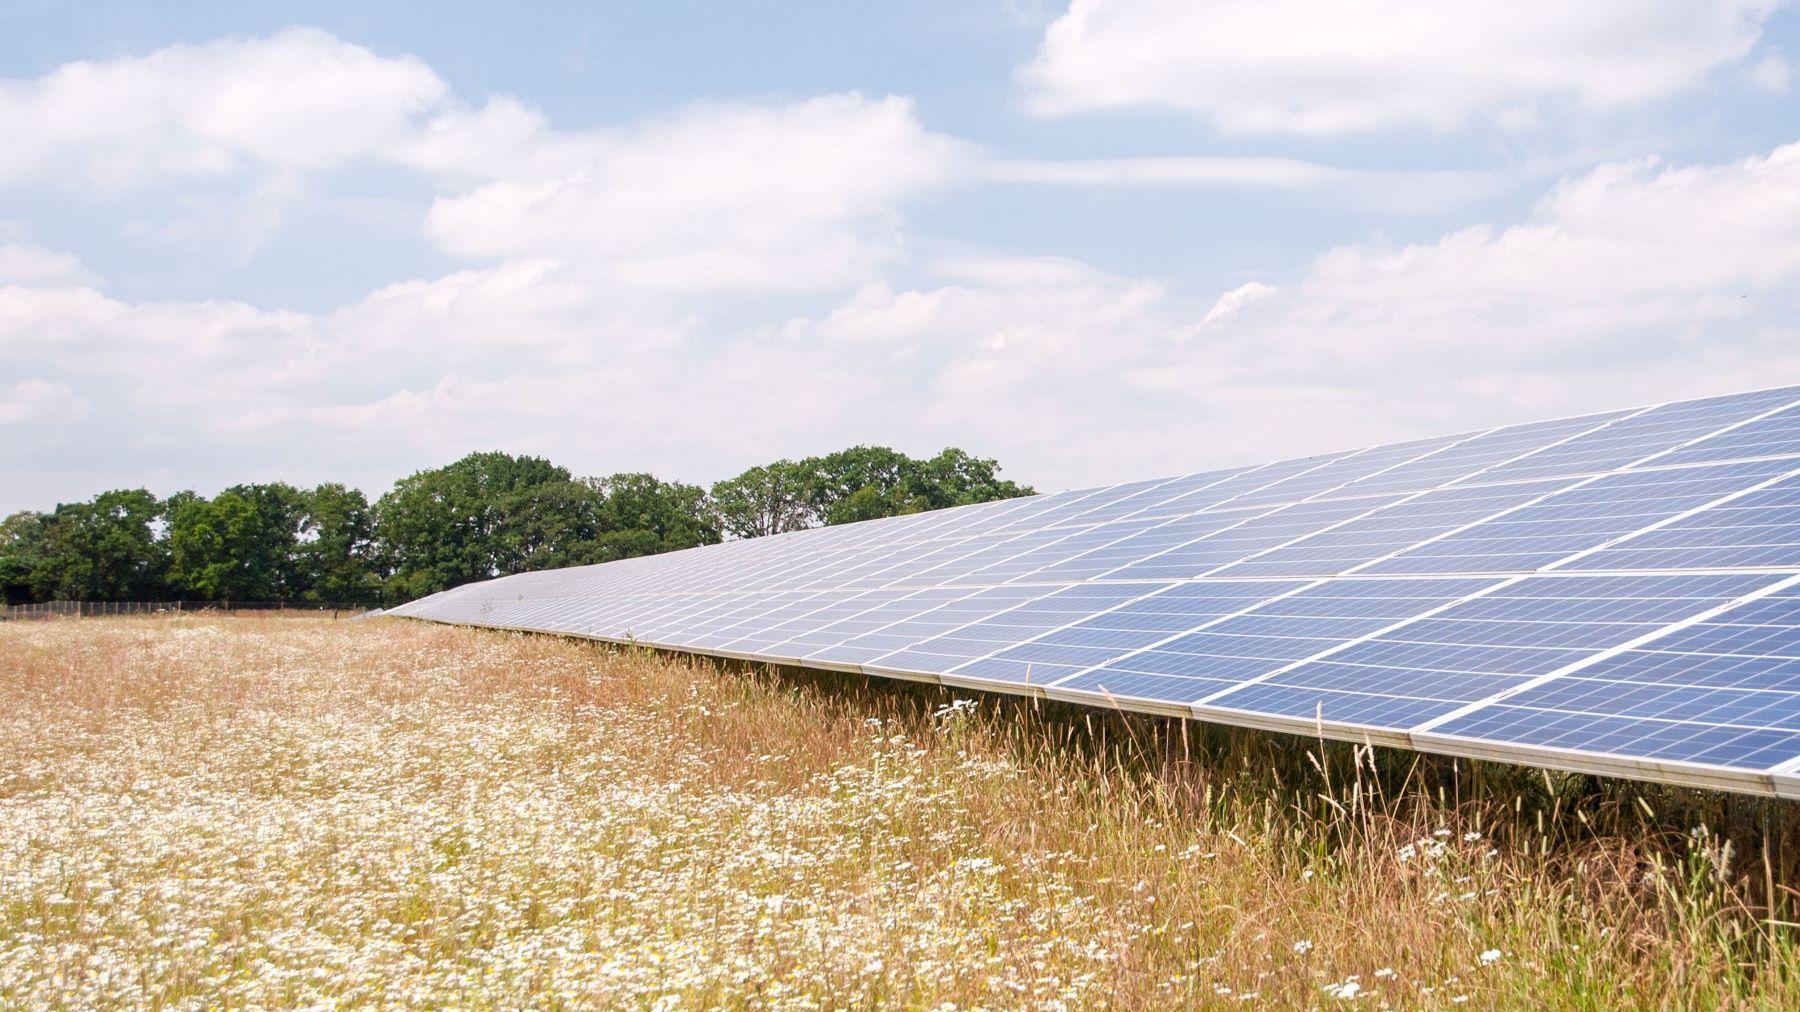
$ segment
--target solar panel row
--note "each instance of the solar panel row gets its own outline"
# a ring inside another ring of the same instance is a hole
[[[571,634],[751,660],[799,664],[1557,767],[1800,797],[1800,388],[1783,388],[1469,433],[1248,467],[1011,500],[762,538],[594,566],[512,576],[453,589],[396,609],[398,614],[443,621]]]

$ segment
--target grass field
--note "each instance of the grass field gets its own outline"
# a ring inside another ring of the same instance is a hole
[[[0,624],[0,1006],[398,1004],[860,1007],[1266,1005],[1800,1007],[1800,957],[1766,901],[1789,856],[1742,839],[1776,810],[1759,803],[1439,762],[1181,724],[953,696],[844,677],[744,672],[576,642],[394,621],[175,618]]]

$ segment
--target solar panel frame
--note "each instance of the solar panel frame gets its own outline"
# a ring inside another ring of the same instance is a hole
[[[1800,798],[1800,584],[1800,386],[1493,428],[1331,454],[963,507],[467,585],[393,609],[396,615],[502,628],[536,630],[761,662],[791,663],[1564,769]],[[1621,593],[1597,597],[1594,613],[1518,598],[1545,586],[1669,585],[1709,577],[1736,596],[1643,604]],[[1505,674],[1451,689],[1409,677],[1382,644],[1409,636]],[[1532,641],[1485,654],[1444,640],[1462,627]],[[1460,545],[1530,537],[1533,551],[1459,556]],[[1408,571],[1407,554],[1473,568]],[[1367,655],[1380,673],[1349,678],[1350,661]],[[1427,586],[1462,592],[1449,599],[1404,596]],[[1189,595],[1191,613],[1154,611]],[[1186,699],[1183,679],[1214,686]]]

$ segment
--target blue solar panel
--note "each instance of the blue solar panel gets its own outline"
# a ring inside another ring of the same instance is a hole
[[[1587,556],[1571,564],[1571,568],[1630,569],[1800,567],[1800,478],[1785,478],[1773,484]]]
[[[468,585],[395,609],[396,613],[462,623],[554,631],[739,657],[868,671],[1312,734],[1800,797],[1800,587],[1800,499],[1800,387],[1548,421],[1224,470],[982,504]]]
[[[1790,388],[1670,404],[1619,419],[1602,428],[1495,468],[1483,475],[1483,480],[1521,480],[1526,478],[1597,473],[1629,466],[1635,462],[1646,461],[1692,443],[1730,426],[1746,423],[1762,414],[1778,410],[1800,398],[1800,391]]]
[[[1166,638],[1059,684],[1064,688],[1187,702],[1193,702],[1313,656],[1492,585],[1494,580],[1339,580],[1312,584],[1273,584],[1290,590],[1224,617],[1211,616],[1181,635]]]
[[[1359,696],[1408,701],[1408,713],[1431,709],[1433,717],[1522,685],[1535,676],[1547,674],[1768,583],[1768,577],[1728,575],[1529,577],[1496,588],[1428,615],[1421,609],[1417,618],[1382,634],[1332,645],[1330,652],[1267,678],[1264,682],[1296,690],[1282,696],[1299,716],[1315,716],[1326,703]],[[1237,689],[1207,700],[1216,705],[1243,708],[1259,694]],[[1369,724],[1366,707],[1358,720],[1326,707],[1324,719]]]
[[[1531,571],[1593,549],[1755,485],[1786,470],[1782,462],[1767,461],[1623,472],[1595,479],[1452,535],[1408,550],[1368,568],[1369,573],[1458,573]]]
[[[1800,732],[1800,589],[1787,588],[1745,604],[1728,605],[1719,615],[1667,631],[1632,648],[1614,652],[1435,727],[1435,733],[1592,751],[1615,751],[1621,735],[1637,735],[1645,742],[1643,753],[1659,759],[1739,765],[1755,761],[1769,743]],[[1734,582],[1709,588],[1715,594],[1749,594],[1787,585],[1792,577],[1716,576]]]
[[[1394,491],[1415,491],[1439,488],[1455,481],[1471,482],[1486,481],[1485,472],[1518,458],[1599,428],[1623,416],[1626,411],[1510,426],[1477,435],[1437,453],[1353,482],[1327,496],[1358,495]]]
[[[877,669],[937,673],[953,672],[969,662],[1002,650],[1047,628],[1056,628],[1160,589],[1154,585],[1078,584],[1056,590],[1004,610],[950,629],[872,660],[865,666]],[[1022,665],[1016,672],[1019,681],[1024,681],[1025,671]]]
[[[1326,576],[1355,571],[1426,541],[1441,538],[1470,525],[1545,498],[1570,484],[1565,479],[1503,485],[1459,487],[1425,492],[1382,507],[1369,514],[1311,534],[1287,546],[1219,569],[1221,576]]]
[[[1140,596],[1110,611],[1038,635],[1023,638],[992,656],[953,669],[958,673],[1044,684],[1059,680],[1174,635],[1253,606],[1269,598],[1304,586],[1295,582],[1261,581],[1204,581],[1177,584]]]
[[[1102,544],[1062,561],[1055,562],[1032,574],[1033,582],[1048,582],[1082,580],[1114,573],[1133,563],[1150,558],[1223,530],[1241,525],[1267,512],[1271,508],[1257,507],[1249,509],[1223,510],[1172,518],[1153,518],[1141,522],[1152,525],[1112,543]]]
[[[1794,406],[1720,434],[1702,439],[1685,448],[1672,451],[1658,458],[1658,463],[1673,464],[1731,460],[1767,456],[1790,456],[1800,453],[1800,406]],[[1797,391],[1782,391],[1787,394]]]
[[[1199,577],[1253,555],[1278,548],[1321,528],[1356,518],[1396,500],[1392,495],[1366,498],[1298,503],[1248,518],[1105,574],[1110,579],[1190,579]]]

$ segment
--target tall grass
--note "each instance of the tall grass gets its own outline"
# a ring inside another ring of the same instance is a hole
[[[745,668],[548,638],[404,623],[245,619],[117,619],[0,627],[0,1005],[400,1004],[868,1007],[1283,1005],[1800,1008],[1800,959],[1787,926],[1795,849],[1784,807],[1752,801],[824,674]]]

